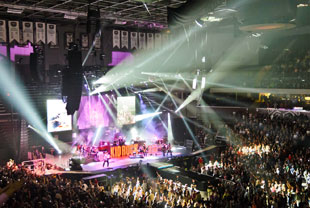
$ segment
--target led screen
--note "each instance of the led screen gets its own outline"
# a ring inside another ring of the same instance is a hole
[[[113,105],[111,104],[109,99],[104,95],[102,96],[82,96],[78,112],[78,117],[77,124],[79,129],[85,129],[102,126],[100,127],[106,127],[110,125],[111,116],[110,118],[108,107],[112,111],[114,111]]]
[[[135,113],[136,109],[135,104],[135,96],[128,96],[126,97],[118,97],[117,100],[117,120],[119,125],[131,124],[135,123]]]
[[[67,115],[66,107],[66,103],[65,103],[61,100],[47,100],[47,117],[48,123],[47,121],[48,132],[55,132],[72,130],[72,119],[71,115]]]

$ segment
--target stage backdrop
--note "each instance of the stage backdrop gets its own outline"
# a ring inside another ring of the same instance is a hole
[[[77,124],[79,129],[86,129],[100,126],[105,127],[109,126],[112,121],[111,116],[110,116],[106,107],[102,100],[102,98],[114,113],[115,110],[109,100],[106,96],[102,95],[102,97],[96,96],[82,96],[79,108],[78,115],[78,119]]]

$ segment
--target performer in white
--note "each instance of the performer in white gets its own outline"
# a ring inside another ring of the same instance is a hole
[[[110,154],[107,152],[104,153],[104,157],[103,168],[105,165],[105,163],[107,163],[107,167],[109,167],[109,164]]]

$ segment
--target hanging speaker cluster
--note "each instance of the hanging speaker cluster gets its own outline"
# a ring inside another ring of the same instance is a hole
[[[69,115],[73,115],[75,111],[77,111],[79,108],[81,98],[82,90],[83,79],[82,70],[82,56],[81,52],[77,49],[72,49],[74,50],[69,50],[68,55],[68,68],[63,72],[62,83],[62,96],[67,98],[67,103],[66,108],[68,116]]]

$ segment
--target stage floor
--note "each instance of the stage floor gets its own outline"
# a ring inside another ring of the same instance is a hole
[[[91,162],[87,164],[82,164],[81,166],[83,170],[81,171],[49,171],[45,173],[47,174],[62,173],[70,173],[68,172],[77,173],[82,173],[80,172],[89,173],[99,173],[116,170],[116,169],[120,168],[124,168],[130,166],[136,165],[140,163],[144,164],[151,163],[158,161],[165,158],[170,158],[167,156],[163,157],[162,153],[160,152],[159,151],[157,155],[149,155],[143,158],[134,158],[134,159],[127,157],[115,158],[111,158],[109,161],[109,166],[108,168],[106,163],[104,168],[103,166],[103,162]],[[66,170],[69,170],[69,159],[74,155],[70,154],[66,154],[68,155],[61,155],[53,157],[54,156],[47,156],[46,161],[48,163],[55,165],[62,168]],[[182,146],[180,146],[173,148],[175,149],[173,152],[173,156],[178,156],[185,155],[187,154],[186,149],[186,148]]]

